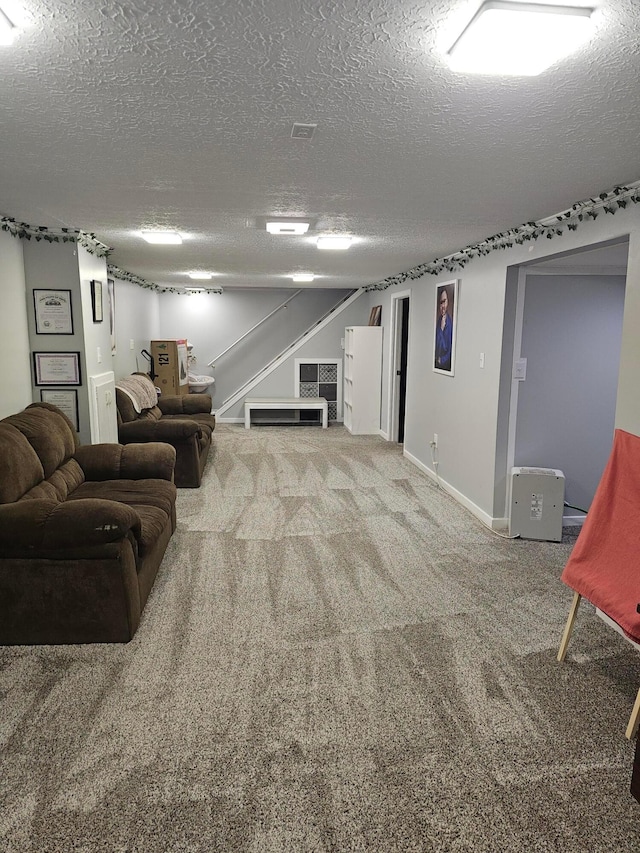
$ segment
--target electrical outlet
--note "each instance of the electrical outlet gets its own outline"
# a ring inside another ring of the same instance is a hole
[[[130,350],[134,351],[135,342],[134,344],[134,339],[130,339]]]

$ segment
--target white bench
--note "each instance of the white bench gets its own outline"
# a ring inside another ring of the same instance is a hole
[[[326,429],[328,426],[328,404],[326,399],[322,397],[305,398],[291,397],[281,397],[277,398],[245,398],[244,407],[245,428],[249,430],[251,419],[251,410],[320,410],[322,413],[322,428]]]

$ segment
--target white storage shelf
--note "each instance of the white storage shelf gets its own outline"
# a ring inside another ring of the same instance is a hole
[[[378,434],[380,427],[382,349],[382,327],[359,326],[345,328],[344,377],[344,392],[343,396],[344,412],[344,425],[353,434]]]

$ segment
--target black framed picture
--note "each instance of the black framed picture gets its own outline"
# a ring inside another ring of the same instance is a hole
[[[68,385],[81,386],[80,351],[74,352],[33,352],[35,386],[57,385]]]
[[[436,286],[435,322],[433,368],[435,372],[450,376],[454,376],[458,295],[458,280],[453,280]]]
[[[79,427],[78,395],[76,389],[42,389],[40,393],[41,401],[54,405],[62,411],[69,419],[78,433]]]
[[[91,280],[91,295],[92,303],[93,323],[99,323],[103,322],[103,296],[102,292],[103,288],[102,281],[96,280]]]
[[[73,324],[71,294],[71,290],[39,289],[33,289],[36,335],[73,335]]]

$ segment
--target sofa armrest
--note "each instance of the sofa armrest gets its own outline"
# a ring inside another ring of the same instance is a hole
[[[9,556],[41,557],[50,552],[59,552],[68,549],[76,550],[80,547],[93,548],[122,540],[131,532],[137,539],[140,534],[140,518],[133,508],[116,501],[89,498],[59,503],[48,499],[24,500],[0,506],[0,551]]]
[[[99,481],[125,479],[160,479],[173,481],[176,456],[175,450],[170,444],[152,441],[138,444],[101,444],[79,446],[74,457],[81,467],[87,480],[92,481]]]
[[[183,414],[188,415],[206,413],[211,413],[212,405],[212,399],[211,395],[204,393],[196,394],[176,395],[164,397],[159,397],[157,404],[163,414],[170,415],[178,415]]]
[[[119,440],[121,444],[128,444],[136,442],[166,442],[173,445],[179,442],[185,442],[201,436],[201,427],[197,422],[186,419],[169,419],[159,421],[139,420],[121,424],[118,429]]]

